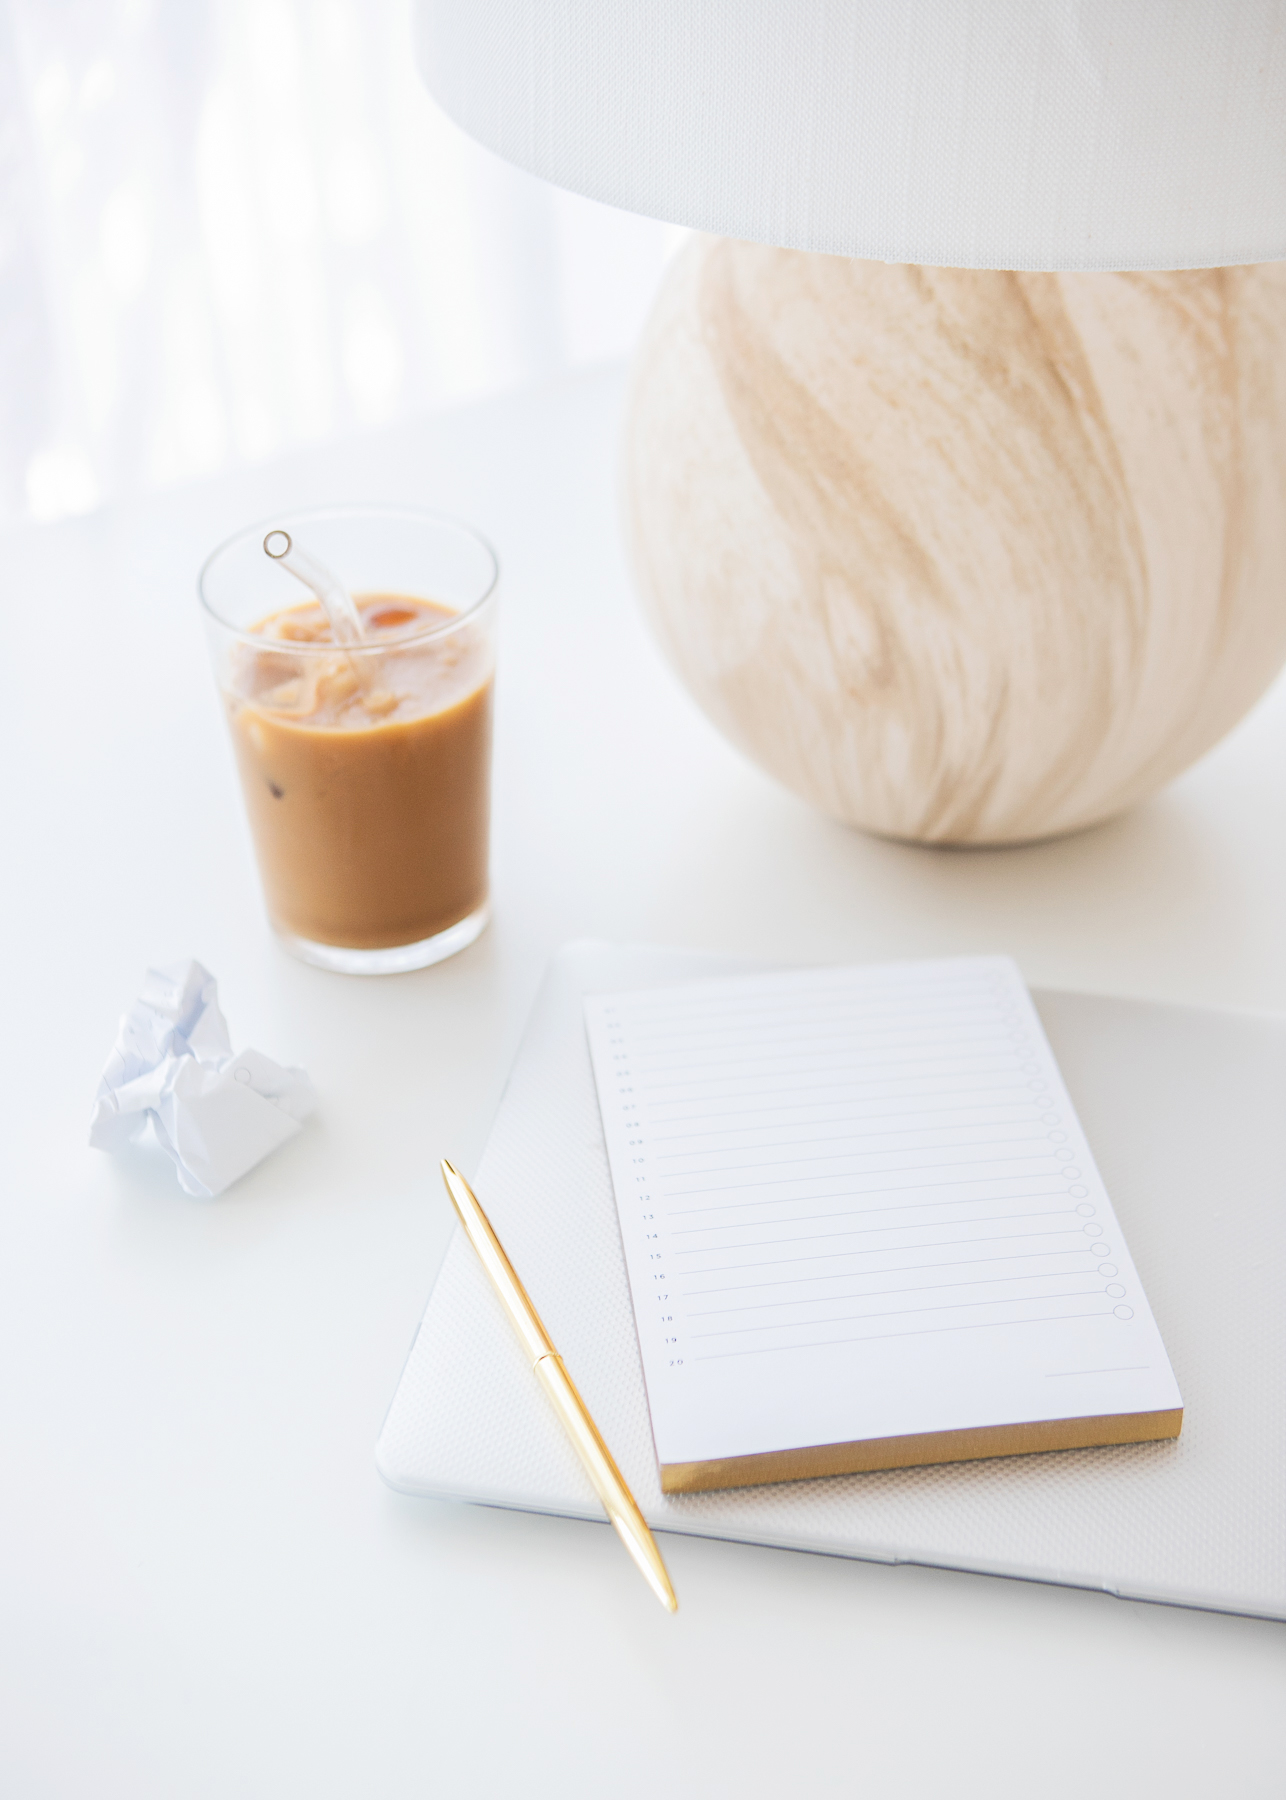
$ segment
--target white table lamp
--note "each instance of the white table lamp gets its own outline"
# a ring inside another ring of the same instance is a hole
[[[627,527],[638,585],[663,647],[707,713],[760,764],[834,815],[888,834],[942,842],[1011,842],[1086,826],[1142,798],[1208,748],[1265,689],[1286,655],[1286,14],[1283,0],[472,0],[418,0],[418,53],[430,90],[461,126],[512,162],[591,197],[700,229],[664,283],[637,362],[623,461]]]

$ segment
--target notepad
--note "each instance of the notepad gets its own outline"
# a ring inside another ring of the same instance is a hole
[[[663,1491],[680,1493],[821,1475],[1178,1436],[1184,1403],[1114,1210],[1025,984],[1011,959],[988,957],[738,977],[587,998],[585,1011]]]

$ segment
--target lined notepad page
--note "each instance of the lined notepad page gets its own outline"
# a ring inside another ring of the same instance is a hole
[[[1020,972],[1009,958],[975,958],[723,979],[587,999],[586,1016],[659,1461],[680,1464],[911,1434],[1172,1409],[1182,1404],[1167,1356],[1110,1202]]]

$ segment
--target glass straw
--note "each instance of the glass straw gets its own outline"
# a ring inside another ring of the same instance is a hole
[[[359,613],[351,596],[343,585],[325,566],[293,543],[290,533],[277,529],[268,532],[263,541],[263,548],[268,556],[279,563],[310,589],[321,606],[331,626],[336,643],[342,646],[359,645],[365,641]]]

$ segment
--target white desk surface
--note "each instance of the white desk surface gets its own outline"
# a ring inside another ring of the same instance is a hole
[[[815,815],[724,747],[661,664],[631,602],[616,535],[613,481],[620,373],[610,370],[88,518],[0,538],[6,633],[2,1204],[0,1208],[0,1789],[17,1800],[309,1800],[393,1794],[580,1796],[847,1794],[1278,1796],[1286,1789],[1286,1633],[1278,1625],[1115,1601],[1083,1592],[680,1539],[663,1543],[683,1611],[664,1616],[605,1527],[403,1499],[378,1482],[372,1447],[450,1230],[435,1159],[473,1167],[543,964],[561,941],[588,935],[819,962],[1008,949],[1034,983],[1245,1008],[1286,1011],[1286,687],[1281,686],[1202,764],[1134,815],[1065,842],[1006,852],[933,852],[869,840]],[[300,967],[277,949],[266,928],[193,598],[195,569],[222,535],[281,506],[336,499],[407,500],[463,514],[494,540],[505,572],[492,929],[455,961],[410,977],[361,982]],[[322,1094],[318,1120],[218,1203],[186,1200],[163,1162],[114,1160],[85,1147],[89,1103],[117,1021],[149,962],[187,954],[215,971],[235,1041],[308,1066]]]

